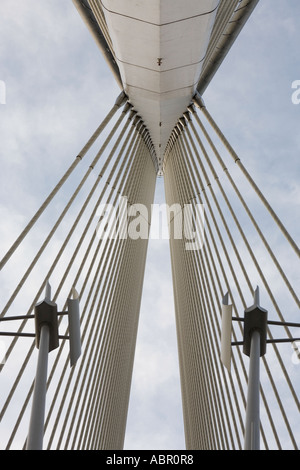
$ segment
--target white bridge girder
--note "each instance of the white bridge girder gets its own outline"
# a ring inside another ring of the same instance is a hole
[[[114,52],[114,57],[119,68],[124,90],[134,108],[142,118],[149,131],[157,155],[159,170],[162,168],[164,151],[171,133],[178,120],[186,110],[196,90],[206,52],[219,4],[219,0],[106,0],[102,0],[101,5],[107,25]],[[96,5],[94,1],[89,3]]]

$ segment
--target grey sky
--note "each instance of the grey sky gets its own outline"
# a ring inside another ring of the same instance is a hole
[[[0,78],[6,85],[6,104],[0,104],[0,180],[1,254],[8,248],[47,195],[82,146],[110,109],[120,91],[114,82],[111,73],[71,0],[0,0]],[[244,163],[295,239],[299,241],[300,171],[300,106],[292,103],[292,82],[300,79],[299,56],[300,32],[300,0],[262,0],[259,4],[204,96],[208,108],[241,157]],[[150,241],[132,390],[125,447],[129,449],[183,449],[184,445],[173,299],[168,241]],[[298,266],[290,266],[283,247],[281,254],[283,264],[291,270],[296,286],[300,279]],[[163,180],[158,179],[156,201],[164,203]],[[10,280],[3,280],[2,289],[6,289]],[[275,239],[274,243],[279,246],[282,239]]]

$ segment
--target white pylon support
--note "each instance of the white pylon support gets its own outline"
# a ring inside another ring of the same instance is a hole
[[[260,391],[259,393],[260,385],[260,335],[259,331],[253,331],[251,338],[251,343],[250,360],[248,382],[247,404],[246,409],[245,437],[244,450],[260,450]]]
[[[29,430],[27,440],[27,450],[42,450],[43,446],[44,421],[46,398],[47,377],[49,345],[50,333],[48,325],[44,325],[41,329],[40,336],[39,351],[33,397],[30,421]]]
[[[44,421],[46,400],[48,361],[48,352],[56,348],[58,344],[57,308],[55,303],[51,301],[51,287],[48,281],[46,287],[45,297],[44,301],[36,305],[35,310],[36,338],[36,344],[39,350],[32,404],[30,421],[26,447],[27,450],[43,450]]]
[[[266,351],[267,321],[267,310],[263,309],[259,304],[259,288],[257,287],[254,293],[254,305],[245,310],[244,325],[244,339],[243,350],[246,355],[250,356],[249,372],[248,379],[248,387],[246,411],[245,433],[244,450],[260,450],[260,357],[264,355]]]

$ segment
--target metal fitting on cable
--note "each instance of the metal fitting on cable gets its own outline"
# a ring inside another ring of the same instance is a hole
[[[136,114],[136,115],[133,120],[133,124],[136,128],[138,123],[141,119],[141,118],[140,116]]]
[[[184,126],[182,122],[179,121],[177,124],[176,128],[177,136],[178,137],[182,134],[184,130]]]
[[[177,138],[178,138],[182,131],[182,126],[179,126],[179,123],[177,123],[173,130],[174,138],[174,142],[176,139]]]
[[[167,156],[169,154],[170,148],[170,137],[169,139],[166,146],[165,152],[165,156]]]
[[[152,144],[150,136],[148,131],[146,127],[145,126],[142,130],[141,135],[150,153],[151,153],[153,149],[152,148]]]
[[[145,136],[143,134],[145,133],[146,127],[144,123],[145,122],[141,120],[138,124],[137,123],[136,129],[140,135],[141,137],[145,138]]]
[[[115,102],[115,106],[121,107],[127,100],[128,102],[128,98],[124,91],[122,91]]]
[[[143,121],[142,120],[141,126],[138,130],[139,133],[144,140],[147,145],[150,145],[150,136],[147,128]]]
[[[147,139],[147,145],[150,153],[154,154],[155,155],[156,153],[150,136],[149,133],[148,133],[146,137]]]
[[[186,111],[183,115],[186,120],[186,121],[190,122],[192,119],[190,115],[190,112],[188,111]]]
[[[182,118],[180,118],[177,123],[177,124],[174,129],[177,135],[177,137],[183,132],[186,125],[185,120]]]
[[[196,92],[193,98],[193,101],[200,109],[206,107],[203,99],[201,95],[197,92]]]
[[[152,144],[151,139],[149,135],[149,133],[146,127],[145,126],[142,130],[141,135],[150,153],[152,152]]]
[[[172,134],[173,134],[173,138],[175,137],[176,139],[181,131],[178,127],[178,122],[177,122],[173,129]]]
[[[133,109],[132,108],[132,105],[127,101],[123,109],[122,113],[127,114],[129,110]]]
[[[135,116],[137,112],[135,110],[131,109],[128,119],[130,120],[128,121],[132,121]]]
[[[139,133],[142,134],[143,130],[145,126],[144,127],[144,123],[141,117],[136,124],[136,128]]]
[[[170,146],[171,145],[173,141],[174,129],[173,129],[169,138],[168,143],[169,148]]]
[[[187,126],[187,123],[184,117],[182,117],[179,119],[179,123],[182,124],[183,128]]]
[[[187,109],[189,109],[187,110],[193,114],[197,113],[196,112],[195,106],[194,104],[190,104]]]

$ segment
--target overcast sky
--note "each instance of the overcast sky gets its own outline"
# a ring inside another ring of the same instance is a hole
[[[61,175],[69,163],[110,109],[120,91],[114,82],[110,71],[71,0],[0,0],[0,79],[6,86],[5,104],[0,104],[0,179],[1,255],[8,248]],[[295,239],[299,241],[300,169],[300,106],[292,103],[292,83],[300,78],[299,55],[300,33],[300,0],[261,0],[237,41],[207,90],[204,97],[207,106],[235,148],[243,157],[243,161]],[[150,240],[141,313],[125,449],[185,449],[177,355],[174,309],[168,241]],[[163,178],[157,180],[156,202],[164,202]]]

